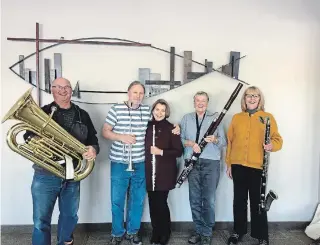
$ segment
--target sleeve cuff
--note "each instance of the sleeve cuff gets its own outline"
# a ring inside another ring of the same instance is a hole
[[[92,146],[96,151],[97,156],[100,150],[99,146],[97,145],[92,145]]]

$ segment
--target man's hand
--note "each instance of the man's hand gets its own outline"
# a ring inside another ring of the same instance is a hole
[[[267,150],[265,151],[270,152],[271,151],[273,147],[272,143],[266,145],[264,144],[263,143],[264,149],[265,150]]]
[[[95,159],[96,157],[96,152],[95,148],[94,148],[91,146],[87,146],[86,149],[87,147],[87,151],[81,156],[85,157],[83,158],[90,161]]]
[[[200,153],[201,151],[201,150],[198,144],[194,144],[193,147],[192,147],[194,152],[196,153]]]
[[[174,124],[174,128],[175,127],[172,131],[173,134],[180,135],[180,126],[178,124]]]
[[[217,143],[218,140],[217,139],[214,135],[211,135],[207,136],[204,140],[208,143]]]
[[[151,146],[150,149],[151,154],[158,155],[162,155],[163,152],[164,151],[155,146]]]
[[[122,143],[127,144],[135,144],[136,142],[136,140],[135,135],[126,134],[122,134],[124,135],[121,135],[121,139]]]

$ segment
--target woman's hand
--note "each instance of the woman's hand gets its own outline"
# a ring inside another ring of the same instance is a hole
[[[272,143],[268,144],[267,145],[263,144],[264,148],[264,150],[268,151],[266,152],[271,152],[271,151],[273,147]]]
[[[226,172],[227,176],[231,179],[232,179],[232,173],[231,166],[228,166]]]
[[[163,150],[162,150],[155,146],[151,146],[150,149],[151,154],[156,155],[163,155]]]

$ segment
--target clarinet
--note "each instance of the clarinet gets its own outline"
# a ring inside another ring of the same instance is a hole
[[[155,188],[155,184],[156,172],[156,157],[154,153],[152,156],[152,189],[154,192]],[[152,138],[153,142],[153,146],[155,146],[155,125],[153,125],[153,134]]]
[[[264,151],[263,161],[262,170],[262,175],[260,187],[260,198],[259,209],[259,213],[266,212],[270,210],[270,207],[273,201],[278,199],[278,195],[272,190],[270,190],[266,197],[265,192],[266,194],[267,180],[268,175],[269,159],[270,153],[265,150]],[[268,117],[267,116],[264,120],[261,116],[260,118],[260,122],[265,123],[265,137],[264,141],[265,145],[269,144],[270,142],[270,118]]]
[[[180,188],[183,183],[188,176],[190,172],[191,172],[201,153],[207,144],[207,143],[204,139],[209,135],[213,135],[216,130],[227,112],[238,95],[240,91],[243,86],[243,84],[239,82],[237,86],[231,95],[229,99],[218,117],[213,120],[213,121],[204,135],[199,144],[200,149],[200,153],[195,153],[194,151],[190,159],[186,159],[184,168],[181,173],[176,182],[176,188]]]

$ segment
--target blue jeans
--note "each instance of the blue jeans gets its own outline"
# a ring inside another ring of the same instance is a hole
[[[212,236],[212,230],[215,224],[215,201],[216,189],[218,185],[220,176],[220,161],[217,160],[203,159],[200,158],[198,162],[195,164],[194,168],[190,173],[188,177],[189,187],[189,198],[192,214],[193,221],[195,225],[196,232],[203,236]]]
[[[78,219],[77,213],[79,208],[80,194],[80,182],[67,182],[60,178],[52,175],[35,173],[33,179],[31,188],[33,203],[33,218],[34,226],[32,238],[32,245],[51,245],[51,219],[56,200],[58,199],[59,208],[60,212],[59,217],[57,235],[58,245],[64,245],[64,242],[69,242],[73,240],[72,235],[77,223]]]
[[[119,237],[123,236],[126,231],[124,227],[124,211],[125,201],[127,193],[128,188],[129,188],[127,204],[126,226],[127,230],[127,234],[135,234],[139,231],[143,212],[144,202],[146,191],[145,170],[145,166],[144,162],[136,163],[133,164],[134,172],[125,171],[129,165],[115,162],[111,162],[111,194],[112,216],[112,236]]]

